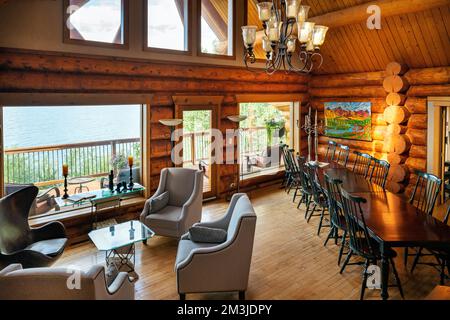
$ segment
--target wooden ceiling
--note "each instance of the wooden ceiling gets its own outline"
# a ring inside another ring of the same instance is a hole
[[[385,69],[388,63],[394,61],[405,63],[412,68],[440,67],[450,65],[450,0],[447,5],[423,11],[401,15],[382,17],[382,30],[369,30],[366,25],[366,21],[360,23],[348,25],[330,29],[325,43],[321,50],[324,57],[324,64],[318,74],[329,74],[380,71]],[[367,0],[303,0],[302,3],[311,6],[310,17],[315,17],[374,1]],[[249,9],[249,23],[255,24],[255,12]]]
[[[375,71],[384,70],[387,64],[392,61],[404,63],[413,68],[437,67],[450,65],[450,5],[421,12],[382,18],[382,30],[369,30],[364,22],[359,24],[340,27],[330,30],[325,44],[322,49],[325,61],[320,73],[342,73]],[[323,0],[319,1],[305,0],[304,2],[311,6],[311,16],[317,16],[325,13],[368,2],[367,0]]]

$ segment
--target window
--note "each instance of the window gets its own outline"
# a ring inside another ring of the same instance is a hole
[[[147,47],[152,48],[171,50],[188,52],[189,50],[188,30],[189,12],[189,0],[147,0],[147,22],[146,35]]]
[[[257,26],[257,30],[263,32],[263,28],[261,20],[259,18],[256,3],[254,0],[245,0],[246,2],[246,14],[245,18],[246,20],[244,24],[245,25],[250,25]],[[266,60],[266,54],[262,47],[262,42],[260,41],[256,41],[254,49],[254,53],[257,59],[260,60]]]
[[[199,51],[203,54],[226,56],[234,56],[234,48],[233,44],[234,32],[234,0],[201,0],[200,15],[200,46]]]
[[[65,15],[64,40],[67,42],[72,42],[80,44],[96,43],[101,45],[122,47],[127,44],[127,36],[128,0],[92,0],[88,1],[72,0],[65,0]]]
[[[281,144],[290,142],[291,136],[291,114],[293,107],[293,103],[240,103],[240,114],[247,116],[247,120],[241,122],[240,126],[241,130],[240,147],[241,175],[242,179],[248,179],[263,175],[275,174],[284,169],[281,159],[282,155],[279,148]]]
[[[68,195],[92,193],[108,187],[108,175],[113,169],[115,183],[129,181],[128,157],[133,155],[133,175],[134,183],[141,183],[141,105],[127,105],[115,106],[107,105],[103,106],[14,107],[3,107],[4,167],[2,171],[4,186],[4,193],[7,195],[16,191],[25,185],[36,185],[40,190],[38,199],[33,205],[30,216],[50,215],[64,211],[90,207],[90,203],[86,201],[77,204],[61,202],[60,196],[64,193],[63,165],[67,164],[69,169],[68,184]]]

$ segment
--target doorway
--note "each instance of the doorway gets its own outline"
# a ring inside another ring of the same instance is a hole
[[[182,151],[183,159],[182,167],[197,169],[203,172],[204,176],[203,185],[203,193],[205,199],[212,198],[217,195],[217,166],[212,160],[214,157],[214,151],[211,147],[213,138],[212,129],[217,128],[217,107],[209,105],[205,106],[199,105],[177,105],[176,109],[177,117],[183,120],[182,128],[183,130],[182,139],[183,147]]]

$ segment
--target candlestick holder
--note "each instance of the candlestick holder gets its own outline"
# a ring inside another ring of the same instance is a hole
[[[67,179],[68,175],[66,175],[68,174],[64,175],[64,196],[63,194],[62,199],[67,199],[69,198],[68,191],[68,186]]]
[[[130,170],[130,178],[129,182],[130,181],[128,185],[128,189],[131,190],[133,190],[134,185],[133,180],[132,168],[133,166],[131,165],[129,166]]]

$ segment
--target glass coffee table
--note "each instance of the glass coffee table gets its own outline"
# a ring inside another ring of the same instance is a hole
[[[105,258],[108,271],[112,268],[118,272],[123,271],[130,273],[134,273],[135,263],[135,244],[152,238],[155,234],[153,231],[138,221],[135,220],[96,230],[91,231],[88,235],[99,251],[103,251],[106,253]]]

